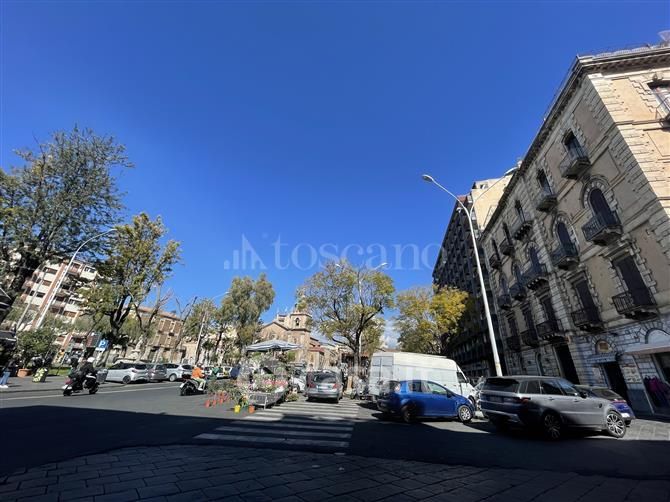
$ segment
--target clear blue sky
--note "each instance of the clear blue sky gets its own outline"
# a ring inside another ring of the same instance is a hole
[[[293,304],[294,290],[310,272],[308,247],[332,243],[331,251],[349,244],[414,245],[421,249],[440,242],[453,203],[419,177],[428,171],[453,191],[465,192],[473,180],[498,176],[524,154],[552,97],[576,54],[657,41],[657,32],[668,27],[668,2],[261,2],[9,2],[1,2],[1,50],[2,92],[0,165],[5,168],[17,162],[11,151],[76,123],[119,138],[137,167],[120,177],[129,213],[143,211],[163,217],[172,237],[183,241],[183,260],[169,284],[181,298],[224,293],[234,274],[259,274],[258,269],[225,270],[245,235],[258,252],[277,291],[277,302],[268,315]],[[399,289],[429,283],[436,250],[433,246],[426,266],[416,270],[390,270]],[[300,267],[275,268],[271,244],[279,235],[285,244],[282,261],[289,261],[291,247],[305,242],[297,251]],[[356,262],[355,248],[350,248],[349,257]]]

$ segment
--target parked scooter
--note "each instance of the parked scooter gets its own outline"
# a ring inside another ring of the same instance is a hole
[[[71,374],[66,381],[66,384],[62,387],[64,396],[69,396],[74,393],[81,392],[87,389],[89,394],[95,394],[99,388],[99,384],[95,375],[87,374],[84,379],[78,378],[75,374]]]
[[[191,378],[190,374],[185,374],[182,376],[183,382],[180,386],[180,395],[183,396],[193,395],[204,394],[206,390],[206,382],[199,382]]]

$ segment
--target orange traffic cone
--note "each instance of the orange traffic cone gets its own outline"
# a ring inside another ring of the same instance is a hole
[[[211,407],[211,403],[209,399],[206,399],[205,403],[205,407],[207,407],[207,408]]]

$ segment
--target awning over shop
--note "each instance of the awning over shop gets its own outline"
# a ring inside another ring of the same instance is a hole
[[[617,359],[618,353],[614,352],[607,353],[597,354],[590,355],[587,359],[588,363],[593,364],[601,364],[611,362],[615,362]]]
[[[639,355],[666,352],[670,352],[670,340],[653,343],[649,343],[639,344],[632,345],[624,351],[628,354]]]

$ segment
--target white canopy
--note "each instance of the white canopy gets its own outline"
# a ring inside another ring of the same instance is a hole
[[[274,340],[261,341],[246,347],[246,352],[259,352],[282,351],[282,352],[287,351],[299,349],[302,347],[296,344],[281,340],[273,339]]]

